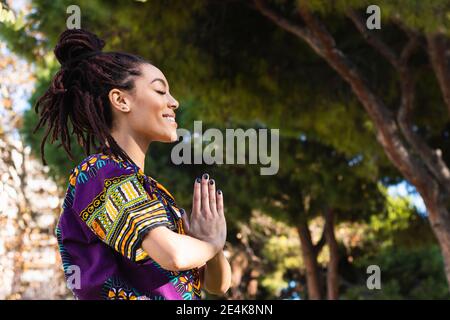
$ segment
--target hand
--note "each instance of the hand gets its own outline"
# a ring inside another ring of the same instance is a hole
[[[192,210],[190,215],[184,214],[182,217],[185,227],[185,231],[187,235],[194,237],[212,244],[218,251],[224,248],[226,237],[226,221],[224,215],[223,194],[220,190],[216,192],[216,188],[215,181],[205,174],[202,179],[198,178],[194,183],[193,202]]]

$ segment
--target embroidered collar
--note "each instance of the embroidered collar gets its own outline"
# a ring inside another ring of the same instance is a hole
[[[142,179],[147,182],[150,186],[152,192],[156,190],[157,191],[163,191],[161,192],[157,192],[160,193],[171,205],[175,205],[175,201],[173,195],[161,184],[156,180],[150,176],[146,175],[140,167],[138,167],[132,160],[131,162],[125,159],[120,158],[116,158],[112,155],[109,157],[115,161],[122,164],[125,167],[132,167],[135,173],[137,174],[138,178]],[[104,153],[101,154],[105,155]]]

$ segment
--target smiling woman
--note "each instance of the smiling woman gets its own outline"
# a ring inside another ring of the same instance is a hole
[[[170,93],[167,81],[161,71],[157,68],[149,63],[145,63],[140,65],[140,75],[134,79],[134,86],[132,90],[126,91],[116,88],[109,91],[109,98],[114,114],[115,123],[112,134],[116,141],[122,141],[124,146],[130,141],[123,141],[131,136],[139,138],[141,149],[148,148],[148,145],[141,145],[145,142],[149,143],[152,141],[171,142],[176,141],[177,137],[175,117],[175,110],[180,106]],[[143,156],[138,159],[141,167],[143,166]]]
[[[45,165],[44,144],[51,132],[52,143],[57,138],[72,159],[68,121],[72,123],[72,133],[85,150],[87,156],[71,172],[56,233],[68,286],[78,299],[200,299],[202,287],[213,294],[223,294],[228,290],[231,279],[231,269],[222,251],[226,237],[226,224],[223,207],[223,193],[216,189],[215,182],[206,175],[194,184],[192,213],[188,216],[167,189],[151,177],[144,174],[145,156],[151,142],[172,142],[177,140],[175,113],[180,103],[171,95],[167,79],[160,70],[142,57],[120,52],[101,52],[105,42],[86,30],[68,30],[62,33],[54,51],[62,67],[54,77],[51,85],[37,103],[36,111],[41,113],[37,128],[47,125],[47,130],[41,146],[42,158]],[[91,145],[97,150],[90,155]]]

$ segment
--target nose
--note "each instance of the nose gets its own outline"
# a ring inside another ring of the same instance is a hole
[[[170,108],[175,110],[178,109],[179,105],[179,103],[174,97],[170,96],[169,106]]]

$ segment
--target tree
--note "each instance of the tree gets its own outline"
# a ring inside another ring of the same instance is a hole
[[[355,8],[360,8],[367,4],[361,0],[351,5],[345,5],[345,1],[338,1],[337,7],[343,8],[342,13],[351,20],[364,39],[370,45],[389,62],[397,73],[400,91],[399,98],[399,107],[394,111],[388,108],[384,100],[374,91],[357,65],[343,52],[339,49],[333,36],[322,21],[314,13],[320,2],[297,1],[296,10],[304,25],[279,13],[262,0],[254,0],[254,4],[256,9],[279,27],[304,41],[336,71],[350,86],[352,91],[365,109],[375,126],[377,139],[391,161],[404,177],[414,185],[425,201],[429,214],[430,221],[439,243],[444,257],[447,280],[450,284],[450,218],[448,210],[450,183],[450,172],[440,149],[431,147],[424,138],[414,129],[413,114],[416,96],[415,87],[415,75],[410,63],[412,55],[418,50],[422,40],[426,39],[424,51],[428,54],[431,66],[436,76],[445,104],[450,112],[450,95],[448,62],[445,53],[448,47],[447,26],[444,17],[448,9],[448,3],[440,1],[420,5],[429,11],[439,12],[437,19],[424,21],[418,25],[411,25],[406,17],[413,15],[410,8],[405,8],[400,1],[394,3],[382,2],[390,10],[388,18],[406,33],[407,41],[399,54],[373,32],[368,31]]]
[[[339,279],[338,266],[340,258],[338,244],[334,231],[336,223],[347,221],[361,221],[368,220],[369,216],[383,209],[384,197],[379,191],[376,185],[376,177],[369,178],[364,174],[358,174],[358,167],[365,164],[349,164],[349,159],[331,147],[323,145],[314,140],[303,137],[302,139],[283,139],[280,145],[281,155],[280,172],[276,176],[263,179],[258,191],[262,196],[260,207],[274,217],[296,228],[300,240],[301,252],[305,266],[308,294],[309,299],[321,299],[325,297],[336,300],[339,296]],[[325,222],[321,238],[317,243],[313,242],[309,225],[309,221],[316,216],[322,216]],[[318,262],[318,256],[325,245],[328,245],[329,259],[326,278],[327,284],[323,283]],[[326,287],[326,295],[322,289]]]

